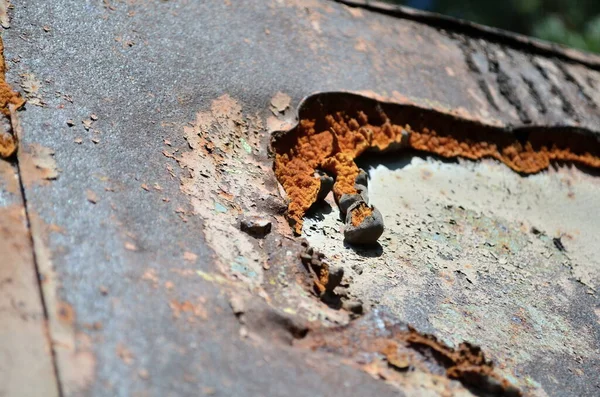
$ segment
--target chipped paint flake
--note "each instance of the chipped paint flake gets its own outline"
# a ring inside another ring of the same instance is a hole
[[[176,159],[181,166],[189,170],[189,174],[182,178],[181,190],[189,196],[195,214],[204,218],[204,231],[208,244],[213,248],[216,261],[224,274],[232,274],[254,285],[262,281],[262,266],[264,253],[256,249],[252,238],[236,227],[236,218],[240,211],[251,211],[256,196],[268,193],[261,189],[263,173],[257,171],[257,164],[252,158],[252,148],[260,146],[257,132],[263,128],[261,120],[256,115],[244,115],[238,102],[228,95],[223,95],[212,102],[209,110],[199,112],[194,122],[184,128],[184,135],[191,149]],[[212,175],[215,179],[208,179],[203,175]],[[222,204],[223,199],[228,199],[227,205]],[[213,189],[207,188],[207,184],[213,184]],[[244,258],[242,264],[240,258]]]
[[[38,78],[31,73],[26,73],[21,75],[21,82],[20,84],[24,92],[28,103],[34,105],[42,107],[46,106],[46,104],[43,100],[41,94],[42,85]]]
[[[7,29],[10,28],[10,18],[8,12],[10,5],[10,0],[0,0],[0,24],[3,28]]]
[[[281,92],[277,92],[271,100],[271,110],[276,117],[280,113],[284,113],[290,106],[291,99],[289,95]]]

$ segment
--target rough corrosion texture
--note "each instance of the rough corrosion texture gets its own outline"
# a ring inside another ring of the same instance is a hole
[[[375,244],[384,231],[384,223],[382,213],[373,206],[368,206],[364,201],[358,201],[350,206],[346,215],[346,225],[344,231],[344,238],[347,243],[358,245],[371,245]]]
[[[2,39],[0,37],[0,112],[2,115],[2,122],[0,125],[0,158],[8,158],[17,150],[17,140],[15,136],[10,133],[10,121],[11,113],[10,106],[12,105],[16,109],[21,107],[25,102],[21,97],[19,93],[13,90],[5,80],[5,75],[6,69],[4,57],[4,47]]]
[[[367,115],[361,111],[352,117],[342,111],[331,115],[326,115],[323,124],[316,124],[315,120],[302,120],[295,131],[297,139],[288,150],[276,151],[275,164],[275,174],[285,190],[290,200],[288,212],[290,220],[294,223],[296,233],[301,233],[302,219],[305,213],[316,200],[320,184],[319,179],[314,176],[316,169],[322,168],[335,176],[334,193],[337,202],[345,194],[356,194],[355,181],[360,171],[353,160],[370,147],[385,150],[393,143],[400,143],[403,135],[401,126],[391,124],[384,116],[384,122],[379,125],[370,124]],[[315,125],[320,125],[323,130],[317,131]]]
[[[410,147],[419,150],[449,158],[460,157],[476,160],[487,157],[494,158],[504,163],[517,172],[528,174],[536,173],[545,169],[550,165],[550,161],[570,161],[596,168],[600,167],[600,157],[587,151],[575,151],[567,146],[560,146],[555,143],[549,145],[543,144],[538,145],[530,140],[521,143],[517,138],[500,140],[493,137],[483,137],[479,139],[473,139],[469,137],[461,136],[460,132],[456,134],[441,135],[435,131],[424,128],[421,132],[410,132]]]
[[[477,395],[522,396],[521,392],[505,378],[498,374],[492,361],[487,358],[480,348],[469,343],[462,343],[453,349],[433,336],[417,331],[412,327],[396,322],[384,312],[375,311],[347,326],[336,329],[322,329],[312,331],[304,340],[298,341],[297,345],[308,349],[329,351],[352,359],[365,370],[373,375],[387,380],[394,384],[405,386],[407,373],[426,373],[438,378],[437,382],[443,383],[448,380],[457,380]],[[368,321],[378,320],[379,327],[372,327]],[[360,352],[370,352],[374,355],[361,355]]]
[[[0,131],[0,158],[7,158],[11,156],[15,152],[17,147],[17,143],[13,135],[3,131]]]
[[[363,222],[365,218],[373,214],[373,210],[366,205],[367,204],[361,203],[351,212],[351,222],[354,227],[358,226]]]
[[[474,123],[421,109],[404,110],[402,105],[389,104],[385,110],[381,105],[365,98],[339,93],[341,97],[351,97],[365,107],[335,108],[332,113],[312,114],[305,118],[293,129],[286,133],[275,135],[272,147],[275,152],[274,171],[289,198],[288,217],[295,226],[296,233],[301,234],[303,216],[317,199],[320,183],[314,172],[323,168],[335,177],[334,192],[337,203],[344,194],[357,194],[355,182],[360,170],[354,160],[367,150],[382,151],[404,148],[408,148],[451,158],[459,157],[471,159],[494,158],[504,163],[517,172],[527,174],[536,173],[547,168],[551,161],[569,161],[596,168],[600,167],[600,153],[597,139],[578,130],[561,130],[556,128],[540,129],[533,128],[508,131]],[[358,212],[351,220],[355,227],[359,219]]]

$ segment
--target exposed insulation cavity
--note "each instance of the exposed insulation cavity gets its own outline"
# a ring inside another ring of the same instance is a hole
[[[367,205],[364,203],[362,203],[353,209],[351,215],[351,219],[352,225],[356,227],[360,225],[366,217],[370,216],[373,212],[371,208]]]
[[[303,216],[316,200],[320,185],[320,179],[314,175],[316,170],[325,171],[335,178],[333,192],[337,203],[344,194],[357,194],[355,186],[359,170],[354,160],[367,150],[379,151],[409,148],[450,158],[460,157],[476,160],[486,157],[499,160],[515,171],[526,174],[535,173],[547,168],[551,161],[569,161],[600,169],[600,145],[595,137],[588,134],[556,128],[506,131],[499,128],[484,126],[428,111],[430,114],[414,109],[405,110],[395,114],[393,123],[381,106],[377,105],[368,113],[358,110],[343,112],[339,111],[314,118],[303,118],[296,128],[274,138],[272,147],[275,153],[275,174],[287,194],[289,201],[288,215],[296,233],[301,234]],[[367,210],[361,210],[351,221],[355,227]]]

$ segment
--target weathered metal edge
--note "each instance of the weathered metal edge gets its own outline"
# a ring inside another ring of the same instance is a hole
[[[351,7],[357,7],[384,14],[425,24],[429,26],[471,36],[476,36],[491,42],[512,47],[516,49],[540,55],[557,58],[563,61],[580,63],[594,70],[600,70],[600,56],[595,54],[570,48],[563,45],[492,27],[432,12],[419,10],[408,7],[389,4],[378,1],[362,0],[332,0]]]

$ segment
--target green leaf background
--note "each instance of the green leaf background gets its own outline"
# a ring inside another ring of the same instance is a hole
[[[390,3],[401,4],[436,12],[520,33],[592,52],[600,52],[600,0],[511,0],[497,1],[455,0],[386,0]]]

